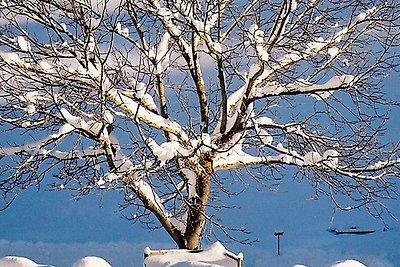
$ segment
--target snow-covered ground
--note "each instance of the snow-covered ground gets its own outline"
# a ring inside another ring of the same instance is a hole
[[[83,258],[82,258],[75,262],[72,267],[111,267],[111,265],[104,259],[100,257],[94,256],[88,256]]]
[[[0,266],[3,267],[44,267],[49,265],[40,264],[37,264],[37,263],[29,259],[24,257],[10,256],[5,256],[7,257],[0,258]]]
[[[0,259],[0,267],[48,267],[52,266],[63,267],[125,267],[142,266],[144,249],[139,249],[139,246],[131,245],[123,242],[110,244],[99,244],[91,243],[83,245],[65,244],[55,244],[0,241],[0,255],[4,252],[6,244],[9,247],[8,251],[19,252],[19,255],[31,255],[23,257],[9,256]],[[372,257],[363,259],[368,261],[370,265],[365,265],[357,260],[330,260],[331,256],[326,257],[324,262],[323,258],[328,255],[314,250],[301,250],[304,258],[308,257],[310,261],[296,264],[288,263],[296,258],[296,254],[294,250],[290,250],[282,256],[269,256],[260,257],[258,261],[246,265],[246,255],[244,255],[244,266],[267,267],[278,267],[282,266],[291,267],[319,266],[324,267],[361,267],[365,266],[374,267],[392,267],[396,266],[382,259]],[[146,267],[190,267],[194,266],[201,267],[231,267],[235,266],[235,260],[231,261],[227,258],[223,256],[227,251],[221,244],[217,243],[205,249],[203,253],[193,253],[187,254],[185,251],[181,252],[174,250],[169,254],[151,256],[145,259]],[[90,256],[81,258],[77,260],[72,259],[85,252],[96,252],[103,257]],[[34,259],[41,263],[35,263]],[[240,252],[237,256],[241,257]]]
[[[174,251],[170,254],[158,255],[153,258],[151,257],[146,258],[143,265],[146,267],[234,267],[238,266],[235,261],[233,261],[228,258],[221,258],[222,254],[221,255],[222,249],[218,246],[209,247],[204,253],[196,254],[198,255],[188,254],[180,257],[178,251]],[[25,257],[11,256],[0,258],[0,267],[54,267],[53,265],[39,264]],[[95,256],[88,256],[76,261],[71,267],[112,267],[105,259]],[[354,260],[345,260],[343,261],[338,261],[330,267],[367,267],[363,264]],[[305,265],[301,264],[297,264],[292,267],[308,267]],[[191,259],[187,259],[189,255]]]

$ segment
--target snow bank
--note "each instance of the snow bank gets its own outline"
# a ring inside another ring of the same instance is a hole
[[[205,249],[197,251],[183,250],[151,250],[148,246],[144,251],[145,256],[144,267],[223,267],[240,266],[243,262],[243,256],[242,252],[237,255],[228,251],[218,242]],[[52,265],[38,264],[28,258],[13,256],[7,256],[0,259],[0,267],[55,267]],[[72,267],[112,267],[107,261],[102,258],[94,256],[88,256],[80,259],[73,264]],[[338,261],[332,265],[327,265],[330,267],[365,267],[367,266],[355,260],[346,260],[342,261]],[[292,267],[309,267],[306,265],[300,264],[296,264]],[[382,263],[380,266],[393,266]],[[136,266],[132,262],[131,266]],[[263,263],[266,262],[264,258]]]
[[[10,256],[5,256],[7,257],[0,258],[0,267],[53,267],[55,266],[51,265],[38,264],[33,261],[29,259],[24,257]],[[88,256],[80,259],[74,263],[72,267],[112,267],[108,262],[103,259],[99,257],[92,256]]]
[[[243,256],[242,252],[237,255],[228,251],[221,243],[217,242],[203,250],[194,251],[188,250],[181,250],[177,249],[173,250],[152,250],[148,247],[145,248],[144,253],[145,260],[143,266],[148,267],[226,267],[241,267],[243,263]],[[332,265],[328,265],[331,267],[366,267],[366,265],[354,260],[346,260],[342,261],[339,261]],[[307,267],[307,265],[297,264],[292,267]]]
[[[234,267],[241,266],[243,259],[243,254],[235,255],[233,252],[229,252],[221,243],[217,242],[203,250],[194,251],[188,250],[181,250],[177,249],[173,250],[151,250],[147,247],[144,251],[145,256],[144,265],[146,267],[190,267],[195,266],[200,267]]]
[[[112,267],[107,261],[102,258],[93,256],[89,256],[80,259],[74,263],[72,267]]]
[[[48,265],[38,264],[31,260],[27,258],[14,256],[5,256],[7,257],[0,258],[0,267],[47,267],[51,267],[51,265]]]
[[[330,265],[330,267],[367,267],[367,266],[357,261],[353,260],[344,260],[346,261],[341,261],[337,262],[333,265]],[[306,265],[298,264],[297,264],[292,267],[307,267]]]
[[[353,260],[344,260],[346,261],[342,261],[335,263],[337,264],[335,264],[330,267],[365,267],[367,266],[357,261]]]

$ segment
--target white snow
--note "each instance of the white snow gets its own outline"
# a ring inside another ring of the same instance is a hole
[[[111,182],[117,180],[118,180],[119,176],[114,173],[106,173],[103,178],[106,181]]]
[[[71,132],[75,129],[72,125],[67,123],[60,127],[58,134],[59,135],[63,135]]]
[[[263,129],[259,129],[257,132],[258,135],[262,142],[266,145],[271,145],[273,141],[273,137],[271,136],[267,130]]]
[[[122,36],[126,38],[129,36],[129,29],[126,27],[122,28],[121,24],[122,23],[118,22],[115,27],[116,32]]]
[[[314,41],[307,44],[307,52],[310,53],[310,52],[314,53],[319,51],[324,48],[327,44],[327,43],[321,36]]]
[[[228,114],[231,116],[237,104],[241,100],[243,93],[245,89],[245,86],[242,86],[229,96],[227,101],[228,103]]]
[[[60,113],[67,123],[78,129],[82,129],[86,131],[90,132],[94,134],[99,134],[102,128],[103,124],[99,122],[93,120],[86,122],[83,118],[72,115],[67,109],[61,107],[60,112]]]
[[[196,195],[196,190],[197,176],[195,172],[187,168],[182,168],[182,172],[185,176],[187,179],[188,194],[189,198],[195,197]]]
[[[158,13],[160,16],[168,17],[173,15],[171,11],[167,8],[159,8]]]
[[[332,47],[328,49],[328,53],[330,56],[332,58],[336,57],[339,53],[339,48],[336,47]]]
[[[292,0],[291,3],[291,11],[295,11],[297,9],[298,5],[298,4],[297,0]]]
[[[73,115],[66,109],[65,108],[61,108],[60,111],[60,113],[62,116],[68,123],[76,128],[84,127],[87,125],[85,121],[81,118]]]
[[[310,82],[302,81],[298,81],[284,85],[272,83],[264,87],[257,90],[257,97],[272,95],[277,95],[284,94],[288,92],[294,92],[311,93],[317,95],[321,97],[326,97],[330,95],[333,91],[342,87],[346,87],[351,86],[354,82],[356,78],[352,75],[348,75],[344,75],[336,76],[331,77],[328,81],[322,84],[315,84]]]
[[[21,59],[20,58],[18,54],[14,52],[4,52],[0,51],[0,56],[6,63],[10,64],[14,64],[20,66],[28,66],[27,63],[26,63]]]
[[[106,123],[112,124],[114,122],[114,118],[112,114],[110,113],[112,112],[106,111],[104,115],[104,119]]]
[[[224,267],[220,265],[206,263],[190,262],[180,262],[182,263],[169,264],[166,266],[171,267]],[[160,265],[160,267],[162,266],[164,265]]]
[[[95,38],[91,35],[89,38],[87,45],[87,51],[89,52],[93,52],[95,50],[96,44]]]
[[[65,23],[61,23],[60,25],[63,30],[63,31],[68,32],[67,25]]]
[[[173,158],[178,155],[182,155],[185,156],[189,154],[190,152],[191,151],[187,150],[180,146],[179,142],[175,141],[165,142],[160,145],[157,144],[152,138],[148,138],[148,144],[149,146],[152,150],[153,154],[157,157],[160,162],[160,163],[162,167],[165,163]]]
[[[120,22],[118,22],[115,27],[116,32],[119,34],[121,34],[121,31],[122,27]]]
[[[255,34],[258,29],[259,28],[257,24],[252,24],[249,28],[250,37],[254,35],[255,35]]]
[[[100,178],[96,183],[96,185],[102,188],[105,183],[106,183],[103,178]]]
[[[213,162],[213,166],[215,170],[219,169],[220,168],[229,168],[234,167],[238,165],[248,164],[250,165],[254,163],[265,161],[266,159],[262,157],[253,156],[244,152],[242,149],[242,144],[237,144],[233,146],[232,146],[228,151],[219,153]]]
[[[308,152],[304,157],[304,165],[306,166],[310,165],[314,165],[320,162],[322,159],[321,155],[317,152],[315,151],[311,151],[313,152]]]
[[[28,42],[24,36],[20,36],[16,37],[16,39],[17,43],[21,50],[25,52],[29,52],[31,49],[30,43]]]
[[[264,117],[260,117],[255,120],[255,124],[256,123],[260,125],[273,125],[273,121],[270,117],[262,116]]]
[[[134,79],[129,83],[132,88],[134,88],[135,92],[135,96],[140,99],[143,105],[150,110],[157,110],[157,106],[154,101],[153,96],[148,93],[147,92],[147,86],[145,83],[139,82],[138,82]],[[129,94],[128,91],[127,94]]]
[[[161,200],[157,194],[155,193],[150,184],[149,184],[145,181],[142,179],[140,180],[135,182],[135,186],[145,195],[146,199],[158,206],[158,208],[162,210],[165,215],[167,214],[167,213],[163,205],[162,204]]]
[[[242,258],[228,251],[221,243],[217,242],[201,251],[195,252],[188,250],[174,250],[152,251],[148,248],[144,249],[147,257],[144,261],[145,267],[175,267],[179,266],[184,267],[196,266],[209,267],[238,267],[237,261]]]
[[[258,26],[259,25],[254,24],[250,26],[249,31],[249,37],[250,39],[255,45],[256,50],[258,55],[262,61],[268,61],[269,57],[269,54],[266,48],[265,49],[264,35],[264,31],[260,30]]]
[[[126,112],[131,115],[135,116],[139,119],[143,121],[151,126],[156,128],[165,130],[169,132],[173,133],[179,137],[184,141],[188,141],[188,137],[179,124],[173,121],[166,119],[161,116],[150,111],[139,105],[135,101],[124,95],[122,91],[113,89],[108,92],[110,97],[118,107],[122,108]]]
[[[38,64],[41,70],[42,70],[47,73],[54,73],[55,71],[56,66],[53,64],[45,60],[43,60],[38,63]]]
[[[75,262],[72,267],[112,267],[107,261],[102,258],[93,256],[87,256]]]
[[[4,8],[8,6],[7,1],[3,0],[1,0],[0,4],[0,8]]]
[[[142,250],[147,244],[131,242],[121,242],[99,243],[94,242],[82,244],[64,244],[40,242],[36,243],[21,241],[11,242],[0,239],[0,253],[3,254],[9,251],[18,251],[19,254],[25,254],[35,255],[36,258],[43,258],[47,261],[52,261],[54,265],[44,265],[38,264],[27,258],[11,256],[0,258],[0,266],[3,267],[71,267],[74,260],[81,257],[83,251],[94,251],[91,257],[87,257],[86,264],[93,264],[84,267],[110,267],[110,263],[106,263],[94,255],[100,256],[104,259],[111,260],[118,267],[143,266],[143,252],[147,255],[151,254],[150,258],[156,256],[155,252],[165,252],[169,253],[169,250],[151,250],[149,246]],[[248,266],[273,267],[277,266],[300,267],[365,267],[366,265],[371,267],[380,266],[398,266],[390,263],[383,257],[376,257],[372,254],[363,256],[366,258],[371,257],[363,265],[360,259],[352,260],[354,256],[346,256],[345,249],[339,246],[333,254],[325,251],[305,248],[300,250],[303,256],[301,260],[294,260],[299,257],[298,249],[289,251],[285,246],[284,249],[285,253],[278,258],[282,262],[288,264],[277,264],[275,252],[272,248],[265,248],[255,254],[246,255],[243,267]],[[187,261],[171,266],[197,266]],[[235,258],[244,260],[241,254],[235,255],[232,253]],[[255,265],[250,264],[252,261],[251,257],[257,258]],[[167,265],[158,261],[159,265],[149,265],[159,267]],[[197,264],[216,264],[220,265],[220,263],[211,263],[197,262]],[[335,254],[337,259],[346,259],[348,260],[335,261]],[[162,246],[167,247],[172,245],[163,243]],[[182,250],[180,254],[186,254],[187,250]],[[18,261],[12,262],[10,258],[14,258]],[[83,263],[81,258],[76,264]],[[396,244],[394,238],[390,244]],[[155,246],[161,245],[149,242]],[[392,251],[396,253],[396,246]],[[105,254],[109,255],[107,257],[101,256]],[[191,261],[197,260],[189,258]],[[146,259],[146,263],[151,259]],[[174,256],[178,254],[174,252]],[[27,263],[29,265],[21,265]]]
[[[126,27],[125,27],[121,29],[120,33],[123,37],[128,38],[129,36],[129,29]]]
[[[344,28],[337,33],[336,33],[334,38],[335,42],[341,42],[342,38],[343,40],[344,35],[348,33],[349,29],[348,27],[344,27]]]
[[[285,66],[289,64],[293,64],[291,63],[296,62],[303,58],[303,55],[298,51],[293,51],[291,52],[286,54],[279,60],[281,65],[284,66]]]
[[[158,46],[158,50],[157,57],[156,56],[157,61],[162,59],[166,54],[168,51],[169,44],[170,40],[170,34],[167,32],[165,32]]]
[[[29,114],[34,114],[36,112],[36,108],[34,104],[29,104],[25,109],[25,111]]]
[[[162,73],[166,70],[169,65],[170,60],[169,57],[168,52],[170,40],[170,34],[167,32],[165,32],[158,46],[156,58],[157,65],[156,66],[156,70],[158,74]]]
[[[351,85],[353,82],[355,78],[353,75],[343,75],[339,76],[336,76],[332,77],[329,81],[322,85],[321,84],[321,89],[326,88],[336,88],[342,86]]]
[[[144,250],[144,254],[148,255],[152,252],[151,251],[150,247],[146,247]]]
[[[339,158],[339,153],[335,150],[328,150],[324,152],[323,157],[324,163],[333,168],[337,167],[338,166]]]
[[[357,16],[354,21],[353,23],[357,23],[366,19],[367,14],[364,12],[363,12],[358,15]]]
[[[187,250],[170,250],[152,251],[148,246],[143,250],[146,257],[144,261],[144,266],[149,267],[220,267],[238,267],[238,261],[243,261],[243,256],[242,252],[237,255],[225,249],[225,248],[221,243],[217,242],[202,251],[194,252]],[[29,259],[17,257],[5,257],[6,258],[0,259],[0,267],[44,267],[50,265],[43,265],[37,264]],[[102,258],[94,256],[89,256],[78,260],[74,263],[72,267],[112,267],[107,261]],[[329,267],[365,267],[367,266],[358,261],[354,260],[346,260],[342,261],[339,261]],[[300,264],[296,264],[292,267],[307,267],[307,265]],[[3,262],[8,264],[6,265],[1,265],[3,259],[10,258],[11,260]],[[19,261],[13,261],[12,258],[15,258]]]
[[[367,266],[357,261],[353,260],[344,260],[346,261],[342,261],[335,263],[337,264],[335,264],[330,267],[365,267]]]
[[[51,266],[49,265],[37,264],[37,263],[29,259],[24,257],[10,256],[5,256],[7,257],[0,258],[0,267],[42,267]],[[102,266],[97,266],[100,267]]]
[[[169,218],[171,222],[177,230],[178,230],[182,233],[183,233],[187,230],[186,229],[187,224],[186,223],[188,214],[187,212],[183,212],[185,213],[180,216],[172,217],[171,215],[170,218]]]

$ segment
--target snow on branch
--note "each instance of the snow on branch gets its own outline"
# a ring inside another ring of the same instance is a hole
[[[175,231],[180,228],[177,220],[171,220],[172,216],[166,209],[160,198],[151,184],[144,180],[146,175],[142,175],[135,167],[131,160],[123,152],[117,138],[113,133],[109,136],[104,136],[103,141],[110,147],[112,147],[112,151],[108,149],[108,156],[111,161],[114,168],[112,172],[108,176],[115,180],[119,178],[125,183],[127,187],[133,190],[136,195],[144,204],[148,209],[152,210],[157,217],[159,217],[161,222],[165,224],[170,231]]]
[[[163,117],[150,111],[139,105],[132,99],[124,95],[124,93],[119,90],[115,89],[111,89],[108,93],[108,97],[114,102],[116,106],[122,109],[126,112],[135,120],[137,119],[155,128],[174,134],[181,139],[186,142],[188,139],[187,135],[179,124]]]
[[[255,98],[259,98],[271,96],[282,95],[305,94],[313,94],[325,98],[329,97],[331,92],[339,89],[343,89],[351,87],[354,82],[356,81],[356,77],[352,75],[342,75],[340,76],[335,76],[329,79],[326,83],[322,84],[314,84],[309,82],[303,81],[297,81],[286,85],[276,84],[268,85],[264,87],[258,89],[256,92]]]
[[[184,148],[180,145],[178,141],[172,141],[163,143],[159,146],[153,139],[149,137],[147,141],[149,146],[154,154],[160,162],[161,167],[162,166],[168,161],[179,155],[180,156],[187,157],[191,151]]]
[[[67,123],[77,129],[80,129],[86,132],[91,133],[96,136],[100,134],[103,130],[105,126],[103,123],[95,121],[90,121],[86,122],[83,118],[72,115],[67,109],[63,108],[61,108],[60,112],[61,116],[65,119]]]

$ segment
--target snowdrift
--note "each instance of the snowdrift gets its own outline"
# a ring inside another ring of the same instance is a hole
[[[146,267],[189,267],[193,266],[204,267],[242,267],[243,256],[242,252],[237,255],[227,250],[220,242],[217,242],[202,250],[195,250],[197,251],[174,249],[176,250],[151,250],[148,246],[144,251],[144,258],[145,256],[144,265]]]
[[[243,265],[243,256],[242,252],[237,255],[229,251],[221,244],[218,242],[202,250],[195,251],[174,249],[170,250],[151,250],[148,246],[144,251],[144,267],[235,267]],[[30,259],[23,257],[11,256],[0,258],[0,267],[55,267],[57,266],[43,264],[39,264]],[[105,259],[94,256],[87,256],[76,261],[71,267],[113,267]],[[339,261],[329,267],[366,267],[366,265],[354,260]],[[292,267],[307,267],[307,265],[301,265],[299,264]],[[265,267],[276,267],[274,266],[268,266],[267,262]],[[117,267],[126,267],[124,266],[114,266]]]
[[[107,261],[102,258],[93,256],[90,256],[80,259],[74,263],[72,267],[112,267]]]
[[[342,261],[335,263],[337,264],[335,264],[330,267],[365,267],[367,266],[357,261],[353,260],[344,260],[346,261]]]
[[[52,267],[52,265],[37,264],[37,263],[27,258],[23,257],[9,256],[7,256],[0,259],[0,267]]]
[[[151,250],[148,246],[144,251],[144,267],[239,267],[243,266],[243,256],[242,252],[237,255],[229,251],[220,243],[218,242],[202,250],[195,251],[174,249],[172,250]],[[366,265],[354,260],[346,260],[337,262],[329,267],[366,267]],[[307,265],[295,265],[292,267],[307,267]],[[268,263],[264,263],[266,267],[276,267],[274,266],[268,266]]]

